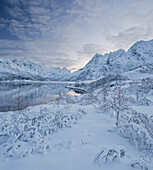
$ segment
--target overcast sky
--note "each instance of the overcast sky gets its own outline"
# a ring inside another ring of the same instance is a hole
[[[34,61],[47,64],[49,66],[54,66],[67,67],[73,71],[82,67],[92,58],[95,53],[104,53],[116,50],[121,48],[126,50],[134,43],[139,40],[148,40],[153,39],[153,0],[0,0],[0,57],[26,57]]]

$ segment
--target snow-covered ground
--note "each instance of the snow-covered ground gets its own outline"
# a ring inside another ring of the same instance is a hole
[[[76,84],[77,88],[85,89],[87,91],[85,94],[76,96],[62,95],[56,100],[47,104],[32,106],[22,110],[4,112],[0,112],[0,170],[87,170],[111,170],[130,170],[134,169],[153,170],[153,98],[153,81],[151,72],[146,72],[145,76],[140,77],[137,79],[129,76],[134,72],[132,71],[129,75],[127,74],[128,79],[121,79],[121,76],[111,76],[91,82],[80,83]]]
[[[135,149],[134,146],[130,145],[127,140],[119,136],[108,131],[108,130],[113,128],[115,123],[113,119],[106,115],[99,112],[91,105],[84,108],[87,113],[78,123],[74,125],[70,128],[65,128],[61,130],[57,133],[52,134],[49,141],[50,145],[50,149],[45,153],[30,155],[25,158],[15,159],[10,159],[1,161],[0,165],[0,169],[3,170],[43,170],[41,169],[49,170],[53,169],[54,170],[97,170],[101,169],[106,170],[114,169],[112,170],[130,170],[134,169],[130,166],[133,161],[139,159],[140,155]],[[115,148],[120,147],[124,147],[126,150],[125,158],[119,160],[115,162],[101,165],[94,163],[94,158],[95,160],[97,153],[104,147]]]
[[[153,137],[152,126],[153,128],[152,113],[152,79],[146,79],[137,83],[122,82],[118,88],[118,82],[111,88],[110,84],[105,86],[98,86],[88,93],[80,96],[62,96],[61,99],[47,104],[30,107],[22,111],[10,112],[0,112],[0,127],[1,131],[0,138],[0,170],[51,170],[111,170],[130,170],[134,169],[153,170],[152,152],[153,144]],[[120,124],[116,128],[116,112],[120,112],[118,124]],[[119,100],[121,105],[117,105]]]

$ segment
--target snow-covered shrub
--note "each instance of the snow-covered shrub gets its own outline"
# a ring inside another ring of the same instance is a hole
[[[131,115],[130,112],[127,114],[123,114],[126,116],[122,117],[121,116],[122,121],[122,125],[121,123],[120,126],[117,130],[119,134],[120,135],[128,139],[130,143],[134,144],[139,151],[143,151],[145,153],[152,154],[153,157],[153,121],[151,118],[146,115],[141,113],[139,113],[135,112],[137,111],[131,111]]]
[[[153,119],[146,114],[140,113],[138,113],[130,108],[131,105],[150,105],[153,103],[149,100],[148,100],[146,95],[142,87],[142,84],[142,83],[135,82],[124,86],[112,86],[114,87],[107,86],[107,90],[103,89],[106,85],[98,89],[94,93],[98,100],[97,104],[97,108],[103,113],[109,114],[112,113],[116,118],[116,123],[117,127],[115,131],[117,131],[119,135],[120,135],[128,139],[138,150],[148,154],[151,154],[153,157]],[[145,84],[143,87],[146,87],[147,85],[148,80],[145,80]],[[152,84],[151,83],[147,86],[152,89]],[[135,95],[138,90],[137,98]],[[151,80],[148,81],[152,82]]]
[[[144,170],[149,170],[147,166],[139,162],[135,162],[131,164],[131,167],[134,168]],[[151,169],[150,168],[150,170],[151,170]]]
[[[130,166],[135,169],[146,170],[152,170],[151,161],[152,163],[151,157],[146,155],[141,155],[139,159],[133,160],[134,161],[130,162]]]
[[[114,146],[110,147],[103,147],[100,152],[99,152],[94,160],[95,163],[99,165],[101,165],[105,163],[116,162],[120,162],[122,158],[126,155],[126,151],[125,147],[121,146]]]
[[[146,93],[148,93],[152,88],[153,90],[153,79],[151,78],[145,78],[147,79],[143,79],[141,83],[141,89]]]
[[[39,109],[38,106],[29,108],[27,112],[23,111],[19,113],[18,111],[14,112],[9,112],[3,114],[3,117],[1,114],[0,127],[0,144],[1,156],[6,157],[23,157],[29,154],[37,153],[41,153],[50,148],[51,143],[49,141],[50,135],[54,133],[63,128],[68,128],[77,123],[78,120],[82,118],[86,113],[83,109],[74,108],[71,106],[64,106],[56,107],[56,105],[46,105],[46,107],[42,108]]]

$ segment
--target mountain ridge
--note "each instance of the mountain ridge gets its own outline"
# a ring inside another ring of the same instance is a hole
[[[85,67],[73,73],[71,80],[92,80],[97,79],[104,76],[111,74],[119,74],[123,72],[126,72],[139,67],[144,66],[149,66],[153,68],[153,40],[145,41],[142,40],[137,42],[126,51],[122,49],[120,49],[116,51],[104,54],[105,55],[99,54],[97,53],[85,66]]]
[[[7,80],[38,80],[45,81],[43,80],[62,81],[66,81],[66,80],[70,81],[89,80],[93,80],[98,79],[105,76],[113,74],[118,74],[126,72],[137,68],[143,66],[148,66],[153,69],[153,38],[152,40],[146,41],[142,40],[137,42],[133,45],[126,51],[122,49],[120,49],[116,51],[108,53],[105,53],[104,55],[96,53],[90,61],[81,69],[72,73],[66,68],[64,66],[63,68],[57,67],[47,67],[47,66],[35,63],[25,58],[18,59],[14,58],[10,59],[0,59],[0,81]]]
[[[59,80],[59,79],[63,80],[64,77],[69,75],[70,73],[70,72],[67,68],[63,67],[64,68],[56,67],[48,67],[43,64],[38,64],[25,58],[21,58],[17,59],[15,58],[11,58],[13,59],[0,59],[0,80],[25,80],[23,79],[30,80],[42,80],[40,81],[47,80]]]

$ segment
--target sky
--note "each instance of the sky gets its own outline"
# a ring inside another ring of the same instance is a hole
[[[44,63],[48,66],[55,67],[66,67],[72,71],[76,70],[83,67],[96,53],[102,54],[120,49],[127,49],[136,42],[140,40],[149,40],[153,39],[153,0],[0,0],[0,58],[9,58],[14,57],[18,58],[25,57],[39,63]]]

